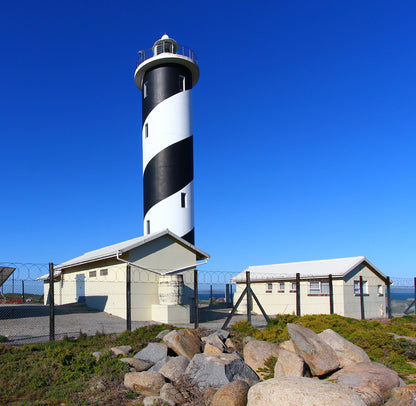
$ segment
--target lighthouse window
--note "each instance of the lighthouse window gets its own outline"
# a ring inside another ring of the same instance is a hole
[[[179,91],[184,91],[185,89],[185,76],[181,75],[179,75]]]
[[[145,124],[144,133],[144,137],[147,138],[148,138],[148,123]]]
[[[186,208],[186,193],[181,193],[181,206],[182,208]]]
[[[149,234],[150,234],[150,220],[147,220],[146,223],[146,233]]]
[[[147,96],[147,84],[149,83],[145,82],[143,86],[143,98],[146,98]]]

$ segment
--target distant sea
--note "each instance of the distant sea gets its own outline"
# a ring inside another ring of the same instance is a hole
[[[414,289],[410,290],[402,291],[391,291],[391,300],[402,300],[413,299],[414,297]],[[210,296],[210,292],[202,291],[200,291],[198,295],[200,301],[201,300],[209,300]],[[224,298],[226,293],[222,292],[213,292],[213,298],[217,299],[218,298]]]

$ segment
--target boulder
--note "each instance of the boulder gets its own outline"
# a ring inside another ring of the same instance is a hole
[[[149,343],[146,347],[134,355],[134,358],[138,359],[155,364],[161,360],[166,359],[167,355],[168,348],[166,344],[162,343]]]
[[[223,353],[223,349],[218,348],[218,347],[213,345],[209,343],[206,343],[204,349],[204,353]]]
[[[279,348],[285,349],[285,350],[297,353],[294,347],[293,342],[290,340],[288,340],[280,343],[279,344]]]
[[[157,372],[153,371],[146,371],[142,372],[133,372],[125,374],[124,379],[124,386],[129,389],[139,394],[147,396],[159,396],[160,391],[162,387],[165,383],[165,379],[162,375]]]
[[[185,403],[185,399],[180,391],[174,387],[171,383],[165,383],[162,387],[160,391],[160,397],[175,404],[181,404]]]
[[[209,387],[204,389],[203,400],[203,405],[206,406],[212,406],[212,401],[214,396],[218,389],[217,388]]]
[[[191,360],[194,355],[201,352],[201,341],[198,335],[194,330],[190,329],[184,329],[182,330],[176,330],[172,331],[163,337],[163,340],[169,348],[173,350],[176,354],[181,355],[187,356]]]
[[[172,381],[174,381],[179,377],[180,377],[184,374],[186,369],[189,364],[189,359],[185,356],[177,356],[179,357],[174,357],[165,364],[158,372],[167,378]]]
[[[224,344],[222,340],[218,335],[214,333],[206,337],[204,337],[200,340],[205,343],[205,346],[207,346],[209,344],[211,346],[217,347],[222,353],[225,347]],[[205,350],[205,348],[204,347],[204,352]]]
[[[393,388],[391,397],[387,403],[385,403],[385,406],[416,406],[416,384],[412,384],[401,388]]]
[[[329,379],[341,386],[351,389],[360,395],[367,405],[376,405],[381,404],[388,400],[392,393],[392,389],[400,385],[399,377],[397,373],[381,364],[372,362],[359,363],[346,367],[332,375]]]
[[[330,382],[314,379],[302,377],[285,377],[281,378],[274,378],[257,384],[251,387],[248,392],[248,397],[247,406],[269,406],[273,405],[286,406],[352,406],[365,406],[363,400],[355,393],[348,389]]]
[[[279,348],[278,359],[275,365],[274,374],[275,378],[287,376],[296,376],[301,377],[309,375],[309,370],[303,359],[299,357],[296,353]]]
[[[265,368],[265,362],[268,358],[272,356],[277,358],[279,353],[279,348],[277,344],[252,339],[247,342],[244,347],[243,353],[244,357],[244,362],[258,374],[260,378],[264,377],[265,373],[259,372],[259,368]]]
[[[313,376],[322,376],[339,369],[340,364],[334,350],[319,337],[319,336],[309,329],[295,324],[287,324],[288,331],[297,354],[307,363]]]
[[[143,406],[174,406],[177,404],[169,400],[167,400],[159,396],[148,396],[143,399]]]
[[[235,349],[235,346],[232,340],[230,339],[232,338],[227,338],[225,341],[225,345],[227,348],[232,350]]]
[[[133,351],[132,347],[127,345],[126,346],[122,346],[112,347],[110,350],[114,356],[125,355],[127,355]]]
[[[356,345],[347,340],[337,333],[331,329],[327,329],[317,335],[332,348],[335,352],[342,368],[356,363],[365,362],[370,362],[370,359],[364,350]]]
[[[211,386],[217,388],[219,388],[231,382],[238,380],[245,380],[251,385],[259,381],[257,374],[236,354],[224,354],[197,354],[193,357],[186,370],[185,374],[192,377],[197,385],[205,388]]]
[[[153,363],[147,362],[139,359],[133,358],[121,358],[120,361],[127,364],[131,367],[135,369],[136,372],[140,372],[145,371],[152,367]]]
[[[213,406],[246,406],[247,402],[247,394],[250,387],[247,382],[239,380],[227,384],[219,389],[215,394],[212,399],[211,404]]]
[[[173,330],[166,329],[168,330],[164,330],[159,333],[156,337],[156,339],[160,340],[164,340],[163,339],[168,333],[172,331]]]
[[[150,369],[150,370],[159,372],[162,367],[168,362],[177,357],[170,356],[166,356],[155,363]]]

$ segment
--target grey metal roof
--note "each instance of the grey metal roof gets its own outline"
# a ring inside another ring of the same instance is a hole
[[[63,269],[79,265],[96,261],[115,257],[138,247],[149,243],[159,238],[167,235],[179,243],[183,245],[196,254],[198,260],[208,259],[209,255],[167,229],[162,231],[139,237],[115,244],[98,249],[93,251],[87,252],[82,255],[60,264],[54,267],[55,272]]]
[[[387,277],[362,255],[357,257],[353,257],[333,259],[311,261],[287,263],[256,266],[251,266],[231,279],[233,283],[246,281],[246,271],[250,271],[250,280],[256,281],[279,280],[295,279],[298,272],[301,278],[305,279],[320,278],[326,277],[330,274],[334,277],[343,277],[362,263],[366,262],[384,281]]]

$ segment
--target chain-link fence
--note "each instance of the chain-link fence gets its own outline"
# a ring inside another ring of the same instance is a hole
[[[327,314],[334,313],[357,318],[376,318],[403,315],[416,312],[414,304],[416,280],[412,278],[392,278],[390,285],[373,274],[350,278],[347,282],[341,278],[333,278],[329,275],[316,279],[298,277],[276,280],[275,275],[266,273],[252,277],[249,282],[252,295],[241,295],[247,287],[247,275],[236,277],[240,272],[199,270],[196,275],[193,269],[181,273],[176,280],[169,277],[169,290],[163,291],[163,276],[133,267],[129,268],[123,263],[82,272],[61,274],[55,270],[53,288],[53,307],[50,299],[49,264],[0,263],[0,325],[0,340],[12,343],[40,342],[65,337],[75,337],[82,332],[88,334],[121,332],[129,328],[134,329],[161,319],[160,312],[156,315],[150,310],[149,304],[166,303],[175,303],[189,307],[188,313],[181,314],[181,306],[176,307],[173,324],[191,326],[195,321],[203,323],[215,323],[219,326],[227,319],[237,301],[241,299],[234,311],[245,319],[247,313],[260,315],[258,319],[263,321],[262,310],[270,317],[282,314]],[[172,297],[172,288],[177,282],[176,297]],[[199,300],[194,299],[197,290]]]

